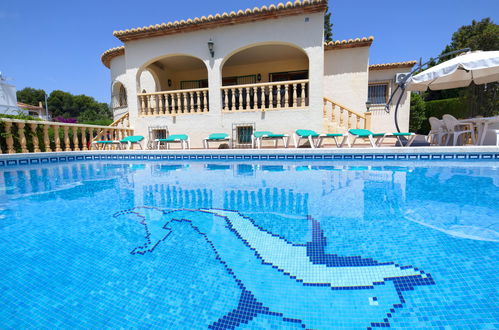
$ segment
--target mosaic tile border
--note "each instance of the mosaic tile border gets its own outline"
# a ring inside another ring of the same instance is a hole
[[[338,160],[395,161],[416,161],[420,160],[427,161],[436,160],[440,161],[444,160],[499,160],[499,152],[483,152],[465,153],[461,152],[453,153],[423,153],[418,153],[354,154],[256,154],[149,154],[94,154],[63,156],[46,156],[6,159],[0,159],[0,167],[11,166],[17,166],[84,161],[107,160],[116,161],[120,160],[133,161],[145,161],[191,160],[234,160],[243,161],[266,160]]]

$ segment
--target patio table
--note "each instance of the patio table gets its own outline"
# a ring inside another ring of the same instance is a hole
[[[476,145],[483,145],[484,140],[486,132],[488,128],[489,124],[499,122],[499,116],[494,116],[496,117],[483,117],[473,118],[462,120],[460,120],[460,123],[473,124],[477,129],[478,136],[477,137],[476,141]]]

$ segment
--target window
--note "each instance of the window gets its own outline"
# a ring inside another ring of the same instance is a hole
[[[125,87],[122,85],[120,86],[119,95],[119,102],[118,102],[120,107],[126,107],[127,105],[127,95]]]
[[[39,115],[39,113],[35,111],[28,111],[28,115],[34,117],[38,117]]]
[[[386,104],[388,101],[388,83],[370,83],[368,86],[368,101],[372,104]]]
[[[204,79],[200,80],[180,81],[181,89],[190,89],[207,88],[208,86],[208,79]]]
[[[241,85],[248,84],[255,84],[256,82],[256,75],[248,75],[244,76],[222,77],[222,85],[225,86]]]
[[[308,79],[308,70],[303,70],[299,71],[279,72],[269,74],[269,81],[272,82],[286,81],[295,80],[301,80]]]

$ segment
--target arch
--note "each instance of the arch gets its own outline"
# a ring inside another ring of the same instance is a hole
[[[118,108],[127,107],[128,105],[127,91],[125,86],[124,85],[124,84],[119,81],[115,81],[112,86],[112,104],[113,108]]]
[[[177,53],[175,54],[169,54],[156,57],[144,63],[139,69],[137,73],[137,91],[139,92],[145,89],[149,92],[152,92],[151,88],[144,88],[141,83],[141,78],[144,72],[148,71],[154,80],[155,87],[153,91],[164,91],[180,89],[192,89],[195,84],[202,85],[197,87],[207,87],[208,73],[208,68],[205,62],[198,57],[188,54]]]
[[[306,71],[308,76],[309,64],[309,58],[307,52],[302,48],[292,43],[275,41],[250,44],[241,47],[231,52],[225,56],[220,66],[220,72],[223,78],[231,76],[238,76],[243,77],[249,75],[260,75],[258,82],[266,82],[270,80],[269,74],[273,72],[292,71]],[[233,70],[229,70],[232,66]]]
[[[227,54],[224,58],[220,65],[222,67],[224,66],[226,61],[234,55],[238,53],[247,49],[259,46],[271,45],[275,45],[288,46],[294,48],[303,52],[307,57],[308,59],[308,55],[304,49],[297,45],[293,43],[288,42],[276,41],[267,41],[265,42],[261,42],[245,45],[234,50]]]

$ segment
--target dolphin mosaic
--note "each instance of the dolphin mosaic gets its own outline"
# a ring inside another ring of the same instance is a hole
[[[411,266],[401,266],[392,262],[379,262],[373,259],[356,256],[341,256],[324,252],[327,243],[318,221],[310,218],[312,229],[312,241],[306,244],[295,244],[256,225],[252,219],[235,211],[212,209],[166,211],[149,207],[140,207],[115,213],[115,217],[125,215],[138,217],[139,222],[146,228],[145,243],[131,251],[132,255],[150,253],[171,233],[179,222],[186,222],[209,243],[217,258],[233,278],[241,290],[239,305],[208,326],[213,329],[233,329],[252,320],[260,314],[275,316],[284,322],[307,328],[319,329],[330,328],[334,325],[345,327],[390,327],[389,319],[397,308],[403,308],[405,291],[413,290],[415,286],[436,284],[431,275]]]

